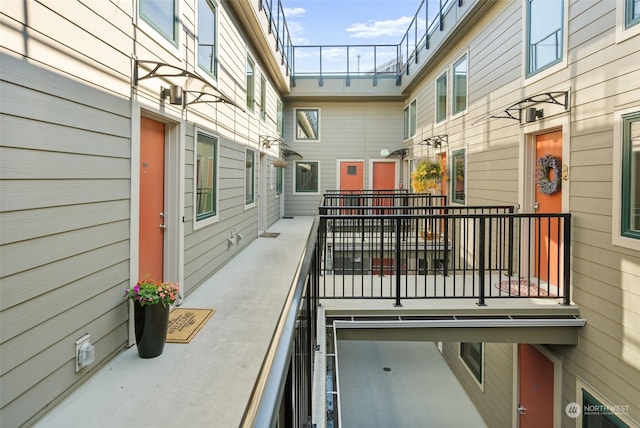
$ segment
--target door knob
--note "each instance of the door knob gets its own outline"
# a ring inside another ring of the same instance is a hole
[[[517,408],[517,410],[520,415],[524,415],[526,412],[526,407],[525,407],[521,405]]]

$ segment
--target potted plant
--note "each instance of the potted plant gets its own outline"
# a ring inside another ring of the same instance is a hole
[[[435,191],[438,187],[439,183],[442,178],[444,169],[440,162],[428,160],[429,159],[423,159],[419,161],[418,166],[415,171],[411,173],[411,184],[414,192],[423,193],[430,191]]]
[[[134,286],[128,288],[125,292],[127,299],[133,301],[134,307],[134,318],[136,342],[140,358],[152,358],[160,355],[163,351],[167,332],[170,307],[179,296],[179,284],[157,281],[149,279],[142,279]]]

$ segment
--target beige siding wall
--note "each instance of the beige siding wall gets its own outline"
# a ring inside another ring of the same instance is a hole
[[[187,295],[253,239],[258,233],[258,206],[244,207],[245,147],[267,152],[269,161],[278,157],[280,146],[267,150],[260,146],[260,135],[277,136],[277,104],[281,97],[274,82],[284,78],[271,75],[261,59],[275,53],[253,47],[228,2],[217,2],[219,57],[217,88],[243,108],[246,100],[246,55],[255,59],[255,112],[247,112],[225,103],[193,104],[184,109],[159,101],[159,88],[170,84],[165,78],[148,78],[133,84],[134,59],[163,62],[204,75],[196,65],[197,0],[180,1],[179,46],[173,47],[135,15],[135,1],[85,3],[73,1],[43,2],[6,1],[0,4],[0,88],[1,92],[0,203],[0,288],[1,364],[0,412],[3,426],[19,426],[36,418],[129,343],[128,307],[123,296],[125,288],[137,279],[132,277],[137,256],[136,221],[130,214],[139,201],[132,197],[139,167],[132,157],[138,150],[137,112],[168,123],[167,129],[183,132],[169,137],[171,156],[178,154],[183,164],[172,165],[184,175],[171,171],[169,187],[181,194],[172,194],[168,230],[184,230],[184,235],[173,238],[179,243],[183,264],[170,273],[171,281],[178,277]],[[196,126],[219,138],[219,222],[194,230],[193,218],[194,139]],[[96,362],[76,374],[75,370],[74,341],[87,332],[96,348]],[[268,225],[280,219],[280,197],[276,198],[274,185],[259,203],[266,203]],[[260,77],[266,76],[266,119],[260,118]],[[186,89],[208,91],[200,81],[176,78]],[[228,248],[227,239],[233,229],[244,237],[239,245]],[[256,165],[256,198],[258,193],[259,169]],[[148,72],[140,68],[140,77]]]
[[[476,379],[459,356],[460,343],[443,343],[443,356],[477,408],[488,427],[511,427],[513,409],[512,404],[513,378],[512,361],[514,357],[512,344],[492,343],[484,343],[484,351],[483,374],[484,378],[482,386]]]
[[[285,112],[285,141],[290,148],[303,156],[303,160],[320,161],[320,195],[293,195],[293,174],[294,162],[290,162],[285,172],[285,190],[287,195],[284,212],[289,215],[316,215],[323,191],[337,189],[337,160],[361,160],[365,162],[364,184],[368,188],[371,177],[370,160],[383,160],[379,151],[384,148],[394,151],[402,147],[402,102],[336,102],[318,101],[291,103],[287,104]],[[294,142],[295,123],[294,108],[320,108],[320,141]]]
[[[637,82],[640,77],[640,44],[637,36],[616,44],[616,7],[623,7],[623,2],[585,2],[571,1],[568,10],[568,48],[567,65],[540,79],[524,80],[522,69],[523,13],[520,2],[499,2],[471,29],[458,39],[410,92],[408,99],[418,98],[418,132],[414,140],[405,142],[405,147],[413,147],[415,157],[426,154],[425,148],[414,144],[431,135],[449,134],[449,146],[443,150],[451,151],[465,146],[467,150],[467,204],[522,203],[525,211],[532,201],[525,200],[521,180],[525,135],[562,127],[567,156],[562,161],[570,167],[569,181],[563,181],[564,207],[573,214],[572,273],[572,297],[588,325],[582,329],[579,346],[554,350],[563,357],[563,390],[562,405],[578,400],[576,389],[577,377],[610,403],[631,406],[625,420],[632,425],[640,420],[640,407],[636,398],[640,395],[640,305],[640,252],[612,244],[612,206],[616,203],[618,188],[612,192],[614,175],[620,172],[614,168],[614,147],[622,142],[614,139],[614,112],[623,109],[640,110],[640,91]],[[465,51],[469,54],[469,112],[439,125],[434,124],[434,80]],[[563,113],[548,105],[540,105],[546,118],[531,125],[521,125],[510,119],[492,119],[472,125],[475,120],[490,112],[497,112],[529,95],[556,90],[570,90],[571,112]],[[502,368],[495,373],[501,380],[500,371],[512,373],[511,351],[505,348],[500,355],[487,354],[485,363]],[[483,414],[508,415],[513,403],[504,408],[504,403],[513,401],[507,397],[482,401]],[[575,426],[575,420],[568,418],[562,410],[562,426]],[[473,385],[466,387],[474,399],[478,400],[478,387]],[[494,426],[508,426],[509,419],[501,419]]]

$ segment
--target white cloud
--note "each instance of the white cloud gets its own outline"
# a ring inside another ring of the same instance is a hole
[[[366,23],[355,23],[345,30],[354,38],[372,38],[394,36],[402,37],[407,30],[413,19],[413,17],[402,17],[394,20],[370,21]]]
[[[289,8],[285,7],[282,9],[284,10],[284,14],[287,19],[295,17],[300,17],[305,15],[306,11],[304,8],[297,7],[293,8]]]

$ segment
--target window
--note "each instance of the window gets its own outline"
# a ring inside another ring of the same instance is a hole
[[[319,162],[301,161],[296,161],[294,171],[294,193],[319,193]]]
[[[277,105],[277,129],[278,135],[282,137],[283,135],[283,113],[284,115],[283,105],[282,101],[278,100]]]
[[[276,168],[276,195],[281,195],[283,191],[283,174],[284,168]]]
[[[178,46],[178,37],[177,0],[140,0],[139,6],[140,10],[140,17],[171,42],[174,46]]]
[[[264,76],[261,77],[260,92],[260,119],[265,120],[267,115],[266,110],[266,80]]]
[[[451,174],[449,178],[452,186],[451,193],[452,197],[451,198],[452,202],[461,204],[465,204],[465,189],[466,185],[465,176],[465,149],[463,149],[452,152],[450,166],[451,164]]]
[[[562,60],[563,44],[564,0],[527,0],[527,4],[526,59],[526,75],[530,76],[554,64],[558,63]]]
[[[636,239],[640,239],[640,112],[636,112],[628,115],[622,116],[622,165],[621,194],[621,232],[622,236]]]
[[[409,138],[409,122],[410,124],[409,115],[409,106],[408,106],[404,108],[403,115],[403,120],[404,138],[405,140]]]
[[[246,98],[246,105],[249,111],[254,112],[255,94],[255,64],[253,60],[249,57],[247,57],[246,70],[246,85],[247,89]]]
[[[416,110],[417,102],[418,101],[414,100],[413,101],[410,105],[410,136],[415,136],[416,132]]]
[[[319,109],[295,109],[296,134],[295,135],[296,140],[306,141],[311,140],[319,141]]]
[[[467,56],[466,54],[455,62],[452,68],[452,114],[454,115],[463,112],[467,109]]]
[[[436,123],[444,121],[446,119],[447,109],[447,76],[446,72],[436,79]]]
[[[640,23],[640,0],[625,0],[625,28],[629,28]]]
[[[582,389],[582,428],[626,428],[630,427],[614,414],[616,407],[627,407],[625,406],[607,406],[601,403],[584,389]]]
[[[198,65],[203,70],[211,77],[216,78],[217,74],[216,23],[216,9],[211,0],[198,0]]]
[[[198,132],[197,134],[195,168],[195,217],[197,221],[213,217],[217,214],[216,186],[217,178],[217,138]]]
[[[460,343],[460,357],[464,362],[469,370],[481,385],[483,382],[483,343]]]
[[[246,149],[245,156],[245,205],[251,204],[255,202],[255,190],[254,192],[255,184],[255,152],[250,149]]]
[[[417,101],[413,100],[409,106],[405,107],[404,112],[404,139],[415,136],[416,132],[416,115]]]

